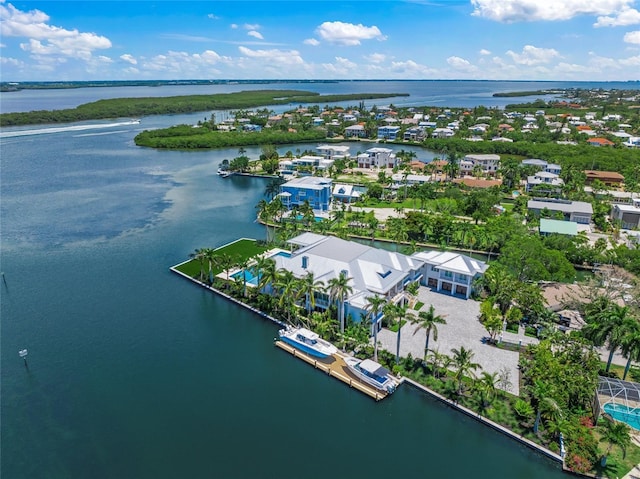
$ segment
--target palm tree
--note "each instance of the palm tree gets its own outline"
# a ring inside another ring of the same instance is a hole
[[[424,360],[426,363],[426,358],[429,347],[429,342],[432,331],[434,339],[437,342],[438,336],[437,324],[446,324],[446,321],[443,316],[436,315],[434,306],[430,305],[428,311],[419,311],[417,320],[411,321],[417,326],[413,334],[415,335],[419,329],[426,329],[426,338],[424,352]]]
[[[480,405],[483,410],[490,404],[496,393],[496,384],[498,380],[498,374],[494,372],[495,373],[490,373],[483,371],[480,378],[476,381],[475,386],[478,391],[480,395]]]
[[[205,248],[195,249],[195,251],[189,255],[191,259],[198,261],[200,265],[200,273],[199,278],[202,282],[204,278],[204,266],[206,258],[206,253],[207,249]]]
[[[388,303],[384,308],[385,316],[387,316],[392,323],[395,319],[398,324],[397,340],[396,349],[396,363],[399,363],[400,354],[401,332],[402,326],[406,319],[414,319],[414,315],[409,311],[408,305],[401,305],[392,303]]]
[[[287,322],[291,324],[291,312],[297,300],[300,291],[298,279],[293,274],[291,271],[284,269],[279,269],[277,277],[274,287],[279,291],[280,298],[278,304],[286,312],[287,318]]]
[[[340,333],[344,335],[344,304],[348,295],[353,293],[353,287],[349,283],[353,278],[347,276],[346,271],[341,271],[338,277],[332,278],[328,281],[328,288],[330,297],[335,300],[338,308],[338,318],[340,326]]]
[[[269,284],[273,285],[276,281],[278,277],[275,261],[271,258],[261,257],[257,259],[255,267],[258,278],[258,285],[259,289],[264,290]]]
[[[315,294],[316,292],[324,289],[324,282],[320,280],[316,280],[312,271],[308,271],[306,275],[301,279],[301,293],[306,296],[306,303],[308,316],[310,316],[312,311],[315,307]]]
[[[601,346],[606,343],[609,353],[606,369],[607,373],[610,368],[615,351],[622,345],[625,334],[636,326],[637,322],[629,316],[629,308],[625,306],[621,306],[607,301],[608,306],[605,310],[595,311],[586,318],[591,320],[583,329],[583,333],[585,337],[593,342],[595,346]]]
[[[431,354],[431,360],[433,368],[432,372],[434,377],[439,376],[441,368],[446,368],[451,362],[451,358],[447,355],[445,353],[441,353],[437,350],[428,350],[428,355]]]
[[[626,424],[622,422],[610,420],[606,420],[604,430],[602,433],[601,441],[605,441],[609,443],[606,453],[601,460],[601,466],[606,466],[608,456],[610,453],[613,445],[618,445],[622,450],[624,455],[626,455],[626,448],[631,444],[630,431],[630,427]]]
[[[236,263],[236,259],[232,256],[227,253],[223,253],[217,256],[217,262],[219,267],[225,272],[226,276],[226,281],[229,282],[229,274],[230,270]]]
[[[640,360],[640,323],[634,322],[632,328],[627,332],[623,338],[621,348],[623,356],[627,358],[627,363],[626,363],[623,375],[623,380],[625,380],[630,369],[632,361],[636,361]]]
[[[377,339],[378,327],[378,315],[382,312],[383,308],[386,303],[386,298],[382,296],[376,295],[366,297],[367,304],[366,309],[370,315],[373,328],[374,346],[374,361],[377,361],[378,343]]]
[[[460,349],[453,348],[452,351],[453,355],[453,359],[452,363],[455,368],[455,372],[454,377],[458,386],[458,394],[461,395],[462,393],[463,379],[465,376],[469,376],[473,377],[473,373],[476,369],[481,368],[480,364],[472,362],[474,352],[461,346]]]

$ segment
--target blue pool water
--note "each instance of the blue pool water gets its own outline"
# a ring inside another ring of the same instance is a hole
[[[640,411],[636,408],[631,408],[622,404],[607,403],[603,406],[604,411],[610,415],[615,419],[619,421],[624,422],[636,430],[640,430]]]
[[[246,284],[257,285],[259,280],[258,276],[253,268],[248,268],[250,269],[244,270],[246,277],[245,275]],[[242,279],[243,275],[243,270],[241,270],[230,276],[234,279]]]
[[[276,257],[274,256],[279,256],[289,258],[291,257],[291,253],[282,251],[279,252],[271,256],[271,258]]]

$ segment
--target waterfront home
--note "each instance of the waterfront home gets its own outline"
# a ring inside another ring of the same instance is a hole
[[[495,175],[500,165],[500,156],[496,154],[467,154],[460,163],[460,169],[462,174],[471,174],[475,167],[478,166],[481,168],[484,175]]]
[[[403,139],[406,141],[422,141],[426,136],[426,128],[418,126],[416,127],[409,128],[404,132]]]
[[[316,149],[318,153],[328,160],[347,159],[350,157],[350,146],[334,145],[326,145],[319,145]]]
[[[375,147],[369,149],[364,153],[357,156],[358,168],[393,168],[396,164],[396,157],[392,150],[388,148]]]
[[[300,206],[308,202],[312,209],[318,211],[328,211],[330,206],[332,187],[332,180],[328,178],[308,176],[295,178],[281,185],[278,196],[281,200],[284,206],[290,209],[296,206]]]
[[[433,131],[432,136],[435,138],[449,138],[453,136],[454,136],[455,132],[450,128],[435,128]]]
[[[393,141],[397,139],[399,133],[401,128],[397,126],[382,126],[378,127],[377,134],[377,139],[384,139]]]
[[[367,313],[367,298],[376,295],[396,303],[405,302],[404,290],[408,284],[422,280],[421,271],[424,264],[420,259],[399,253],[375,248],[335,237],[309,233],[304,233],[289,240],[292,249],[291,256],[278,255],[273,257],[278,269],[282,268],[293,273],[294,277],[301,278],[312,272],[314,279],[328,285],[331,279],[337,278],[342,274],[349,278],[349,285],[353,291],[348,293],[344,301],[345,318],[350,315],[354,321],[360,321]],[[330,306],[330,298],[326,292],[316,292],[315,297],[315,308],[326,309]],[[380,328],[382,313],[375,319]],[[307,296],[305,303],[310,300]]]
[[[611,217],[613,221],[619,221],[623,229],[633,229],[640,228],[640,199],[633,199],[631,205],[619,204],[614,204],[612,208]]]
[[[548,173],[552,173],[556,175],[560,175],[561,170],[561,166],[557,164],[548,163],[547,161],[539,159],[526,159],[522,161],[521,165],[526,167],[527,166],[536,167],[539,171],[543,171]]]
[[[420,271],[422,276],[421,283],[437,291],[452,295],[461,296],[468,300],[473,291],[473,281],[484,273],[489,266],[484,262],[462,254],[452,252],[430,251],[414,253],[411,257],[424,263]]]
[[[397,187],[406,185],[410,186],[414,185],[418,185],[430,182],[432,178],[428,175],[406,174],[401,173],[397,173],[392,175],[393,187]]]
[[[362,125],[356,124],[358,125],[353,125],[345,128],[344,135],[345,138],[364,138],[367,136],[365,127]]]
[[[544,198],[535,198],[527,202],[527,207],[529,212],[534,215],[539,216],[544,209],[552,214],[556,213],[562,215],[565,221],[573,221],[579,224],[590,224],[593,213],[593,209],[591,203],[558,199]]]

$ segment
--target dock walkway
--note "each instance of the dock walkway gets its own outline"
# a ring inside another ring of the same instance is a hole
[[[360,391],[378,401],[386,398],[388,394],[374,388],[363,382],[352,374],[349,370],[344,360],[344,355],[337,353],[327,358],[322,359],[313,357],[281,341],[275,341],[275,345],[327,374],[342,381],[351,387]]]

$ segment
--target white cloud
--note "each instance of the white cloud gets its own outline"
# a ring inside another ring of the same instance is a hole
[[[628,32],[624,35],[624,42],[629,43],[636,44],[640,44],[640,30],[636,31]]]
[[[353,46],[360,45],[362,40],[368,40],[372,39],[385,40],[386,38],[381,32],[377,26],[368,27],[361,24],[344,23],[339,21],[333,22],[324,22],[316,29],[316,33],[324,40],[333,43],[348,46]]]
[[[551,60],[560,56],[559,52],[554,49],[548,48],[540,48],[530,45],[526,45],[523,49],[522,53],[516,53],[510,50],[505,53],[511,57],[514,62],[521,65],[529,65],[527,66],[537,65],[550,62]]]
[[[621,65],[625,66],[640,67],[640,55],[635,56],[624,59],[620,59],[619,62]]]
[[[640,11],[633,8],[624,8],[613,16],[602,16],[598,17],[594,27],[605,27],[626,26],[640,24]]]
[[[372,53],[372,54],[365,56],[364,55],[364,59],[372,63],[380,63],[384,62],[387,58],[387,56],[383,54],[379,53]]]
[[[164,39],[169,39],[181,41],[200,42],[205,43],[213,41],[213,39],[208,37],[183,34],[166,33],[159,36]]]
[[[276,49],[264,50],[253,50],[240,45],[239,49],[242,54],[250,58],[263,60],[284,65],[303,64],[304,62],[298,51],[292,50],[288,50],[288,51]]]
[[[395,61],[391,62],[390,69],[391,71],[400,75],[404,78],[422,78],[432,76],[437,72],[424,65],[418,63],[412,60],[408,60],[406,61]]]
[[[457,56],[452,56],[447,58],[447,64],[457,71],[465,72],[469,73],[477,71],[477,67],[473,65],[467,60]]]
[[[579,15],[615,15],[631,6],[635,0],[471,0],[474,10],[472,15],[482,17],[501,22],[534,21],[546,20],[551,21],[567,20]]]
[[[124,54],[119,57],[122,59],[122,60],[133,65],[135,65],[138,63],[136,59],[130,54]]]
[[[486,49],[481,49],[479,52],[480,55],[491,55],[491,51],[490,51]]]
[[[228,57],[222,56],[211,50],[207,50],[201,53],[190,54],[186,52],[182,52],[170,51],[165,54],[157,55],[149,59],[141,60],[137,66],[139,70],[146,72],[166,72],[172,75],[179,73],[184,76],[199,75],[203,75],[220,72],[212,66],[222,63],[228,63],[232,60]]]
[[[258,31],[252,30],[248,32],[247,35],[258,39],[263,40],[264,38]]]
[[[232,23],[231,25],[230,23],[230,28],[233,29],[237,29],[238,27],[238,25],[234,23]]]
[[[209,19],[216,20],[220,18],[221,17],[219,17],[212,13],[209,13],[207,16]]]
[[[0,64],[13,66],[14,67],[19,67],[24,66],[24,63],[20,60],[14,58],[8,57],[0,57]]]
[[[93,51],[99,49],[109,49],[112,45],[108,38],[92,33],[80,32],[76,29],[70,30],[48,24],[49,16],[42,11],[36,10],[25,12],[18,10],[11,4],[5,5],[3,1],[0,5],[0,35],[7,37],[24,37],[29,39],[28,43],[24,43],[20,45],[22,49],[36,55],[63,55],[86,60],[90,58]]]
[[[344,57],[335,57],[335,63],[325,63],[321,65],[326,71],[332,75],[339,76],[345,76],[356,70],[358,66],[357,64]]]
[[[243,27],[244,29],[249,30],[258,30],[262,27],[258,24],[244,24]]]
[[[318,46],[320,43],[317,39],[313,38],[308,38],[303,41],[303,43],[309,45],[314,46]]]

